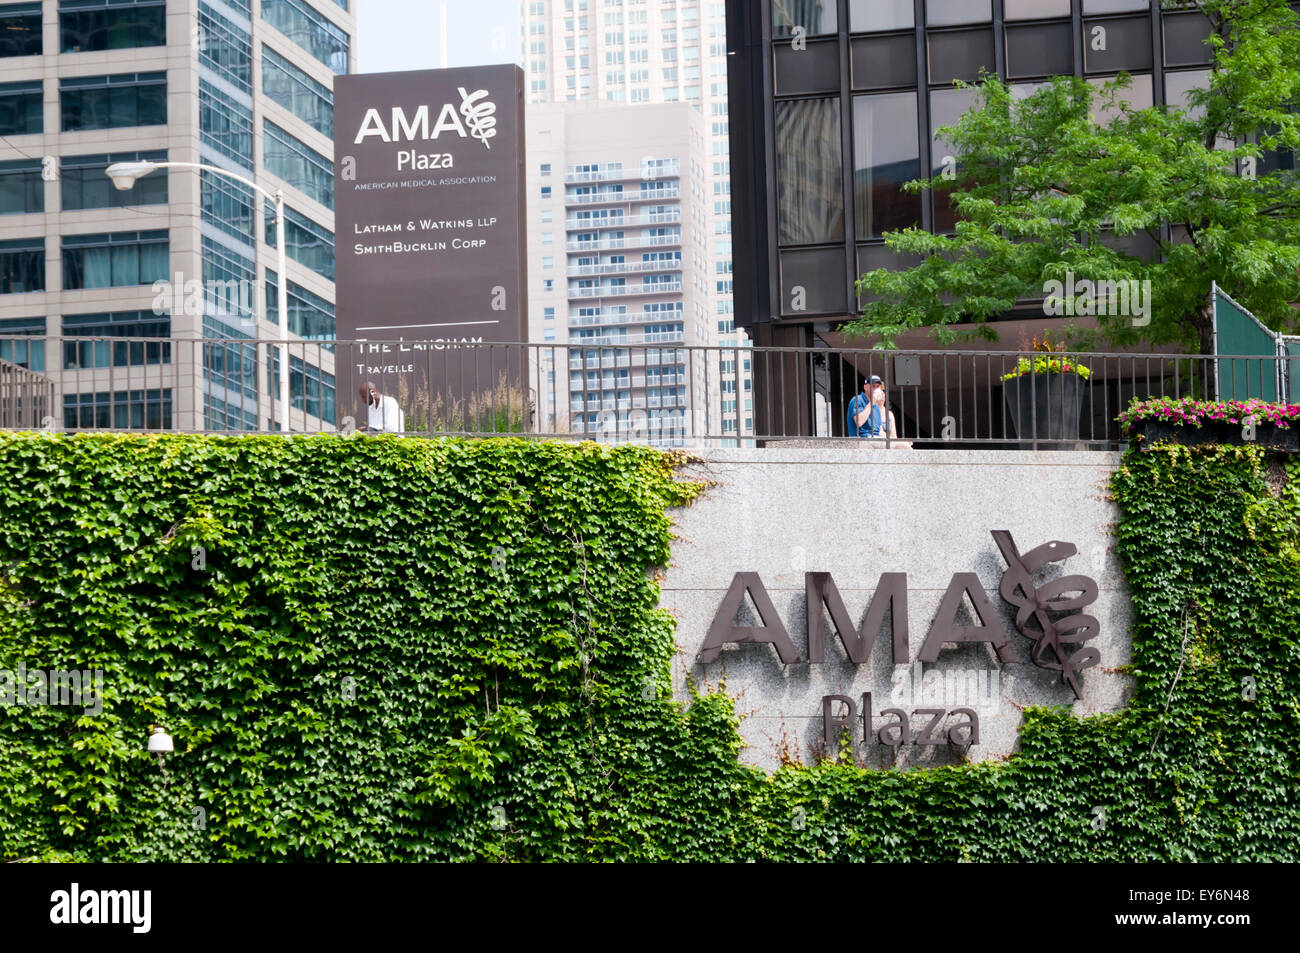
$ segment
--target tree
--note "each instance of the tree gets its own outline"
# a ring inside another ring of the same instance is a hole
[[[1123,102],[1126,75],[1100,88],[1078,77],[1059,77],[1022,100],[995,77],[981,76],[976,105],[955,125],[938,131],[960,153],[960,166],[906,187],[950,194],[958,215],[954,236],[934,235],[915,227],[886,235],[888,248],[921,261],[910,269],[870,271],[858,281],[858,291],[869,299],[860,318],[843,326],[852,334],[876,334],[887,348],[907,329],[929,327],[941,342],[959,336],[949,325],[973,322],[975,336],[997,339],[985,321],[1026,300],[1044,299],[1044,311],[1078,315],[1125,310],[1108,291],[1150,288],[1149,312],[1095,314],[1099,331],[1066,326],[1074,342],[1120,345],[1174,343],[1209,354],[1212,349],[1212,280],[1276,330],[1291,327],[1300,295],[1300,176],[1267,156],[1300,150],[1300,30],[1296,14],[1284,0],[1174,0],[1165,7],[1197,8],[1209,18],[1214,56],[1207,90],[1193,90],[1187,110],[1172,107],[1132,108]],[[1135,243],[1144,238],[1156,254],[1141,254]]]

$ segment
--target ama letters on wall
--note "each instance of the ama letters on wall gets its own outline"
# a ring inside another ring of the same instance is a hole
[[[726,645],[749,643],[771,643],[783,664],[825,662],[827,616],[849,662],[859,666],[869,661],[878,634],[889,618],[894,665],[910,664],[907,574],[883,572],[860,626],[855,626],[830,572],[806,572],[807,642],[805,658],[795,646],[758,573],[737,572],[717,611],[697,658],[702,665],[717,661]],[[1034,572],[1077,554],[1074,544],[1054,540],[1021,554],[1008,530],[991,533],[1007,565],[997,593],[1016,610],[1015,629],[1030,641],[1030,660],[1039,667],[1057,672],[1078,698],[1082,698],[1082,672],[1100,664],[1100,651],[1085,644],[1100,634],[1100,622],[1082,611],[1099,598],[1097,582],[1084,575],[1066,575],[1035,586]],[[954,573],[929,627],[917,661],[936,662],[943,645],[982,642],[990,644],[1003,664],[1021,661],[1020,654],[974,572]],[[861,709],[865,737],[890,745],[951,743],[963,746],[978,743],[979,717],[973,709],[919,709],[913,713],[935,716],[923,731],[912,731],[908,714],[900,709],[886,709],[880,714],[896,720],[877,731],[873,729],[870,692],[863,694]],[[823,698],[824,741],[831,750],[841,729],[859,716],[858,702],[843,695],[829,695]],[[736,616],[748,595],[758,617],[758,625],[737,625]],[[935,728],[949,714],[967,718],[945,733]],[[958,615],[968,599],[975,624],[962,623]]]

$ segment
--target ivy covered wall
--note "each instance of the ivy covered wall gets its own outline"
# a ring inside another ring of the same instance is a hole
[[[1136,701],[1122,714],[1079,719],[1062,710],[1027,710],[1020,753],[1006,762],[904,772],[864,771],[845,763],[783,768],[773,776],[739,765],[734,706],[725,694],[702,695],[686,706],[670,700],[673,619],[658,608],[654,569],[669,559],[670,508],[685,505],[702,489],[675,476],[676,459],[650,450],[505,441],[15,434],[0,436],[0,699],[21,664],[29,682],[0,711],[0,858],[59,856],[112,860],[743,859],[1298,859],[1300,759],[1300,540],[1297,466],[1274,468],[1256,448],[1130,453],[1113,484],[1124,515],[1117,537],[1135,607]],[[32,671],[102,670],[102,712],[33,703]],[[144,748],[150,724],[164,725],[177,747],[161,766]]]

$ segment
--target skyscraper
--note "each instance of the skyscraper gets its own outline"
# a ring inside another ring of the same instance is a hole
[[[0,357],[49,373],[59,385],[60,425],[253,430],[277,420],[279,358],[250,342],[278,337],[273,210],[254,190],[219,173],[172,167],[144,176],[128,191],[117,191],[104,172],[111,163],[140,160],[206,164],[235,174],[284,195],[290,333],[316,340],[334,337],[332,77],[351,69],[355,22],[350,0],[43,0],[0,4],[0,333]],[[289,359],[294,428],[335,421],[333,378],[328,353],[313,349]],[[92,344],[95,338],[248,339],[249,345]],[[20,342],[22,335],[48,335],[53,345]]]
[[[636,108],[593,102],[531,104],[528,119],[530,291],[532,341],[569,343],[569,350],[542,350],[548,373],[538,388],[545,429],[643,438],[663,446],[682,445],[688,434],[700,433],[718,401],[717,375],[707,376],[707,362],[693,357],[679,345],[706,346],[711,338],[707,265],[704,119],[686,103],[663,103]],[[567,354],[568,367],[550,368],[553,356]]]
[[[522,0],[521,27],[529,103],[590,101],[605,104],[689,103],[703,117],[705,134],[707,273],[709,344],[747,347],[748,340],[734,328],[732,289],[730,156],[729,149],[725,2],[698,0]],[[709,429],[739,436],[752,429],[752,400],[747,392],[723,396],[715,411],[720,415]],[[636,124],[635,111],[626,122]]]

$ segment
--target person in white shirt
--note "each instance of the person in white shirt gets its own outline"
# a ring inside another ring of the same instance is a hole
[[[405,433],[404,414],[400,409],[395,398],[388,396],[382,396],[373,382],[368,382],[361,390],[362,399],[366,403],[368,413],[367,432],[376,433]]]

